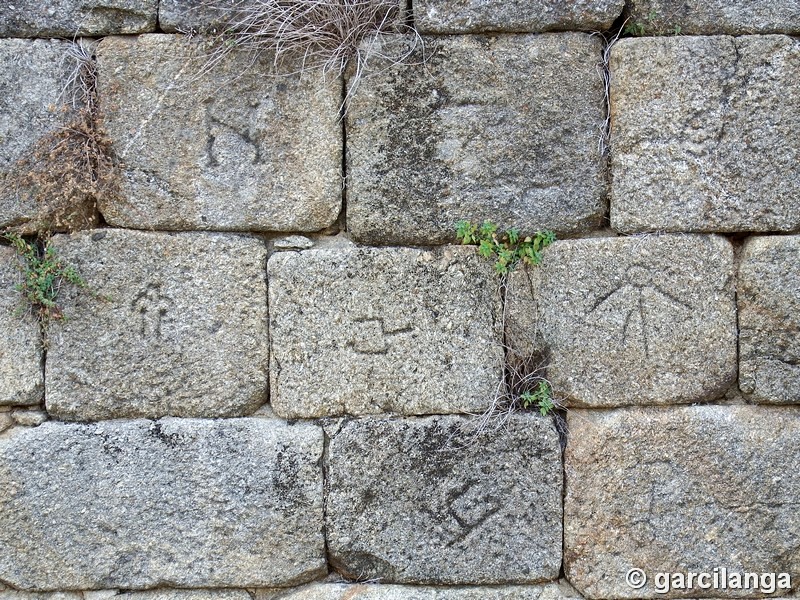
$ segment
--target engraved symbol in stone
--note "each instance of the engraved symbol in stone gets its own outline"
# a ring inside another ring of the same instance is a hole
[[[162,292],[160,283],[149,283],[146,288],[138,293],[131,304],[132,309],[139,314],[140,320],[140,332],[143,337],[161,337],[161,328],[167,314],[171,310],[174,305],[174,301]]]
[[[388,329],[383,318],[377,317],[357,318],[353,320],[353,326],[351,330],[351,337],[346,345],[353,348],[355,352],[369,355],[386,354],[391,346],[390,341],[392,337],[403,333],[411,332],[413,328],[408,326],[392,329]]]
[[[640,265],[632,265],[626,272],[624,283],[610,292],[600,297],[586,316],[585,322],[619,333],[624,344],[641,347],[645,357],[649,358],[653,336],[659,318],[670,314],[670,319],[676,321],[684,317],[692,310],[692,306],[658,283],[648,269]]]
[[[447,494],[446,499],[448,513],[456,522],[460,529],[459,534],[447,544],[450,546],[464,539],[473,531],[479,527],[500,510],[501,506],[499,502],[482,488],[479,481],[469,480],[460,487],[452,490]]]

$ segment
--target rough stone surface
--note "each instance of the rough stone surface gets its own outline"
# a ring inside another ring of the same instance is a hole
[[[208,57],[202,48],[177,35],[145,35],[138,38],[107,37],[98,45],[99,89],[104,111],[104,125],[125,168],[122,185],[124,200],[101,203],[100,210],[110,224],[128,227],[179,230],[187,229],[309,231],[321,230],[336,220],[341,207],[342,130],[337,118],[342,86],[334,80],[321,89],[318,82],[273,74],[271,58],[264,56],[255,61],[249,53],[230,52],[209,70]]]
[[[482,411],[487,407],[498,384],[502,381],[503,359],[499,288],[490,264],[479,257],[473,248],[450,246],[436,250],[348,248],[277,253],[269,259],[269,289],[271,352],[270,385],[272,405],[278,415],[286,418],[379,413],[421,414]]]
[[[47,423],[0,440],[0,578],[17,588],[35,590],[170,587],[245,587],[292,585],[308,581],[326,573],[322,529],[322,432],[317,426],[258,419],[205,420],[168,418],[158,421],[112,421],[89,425]]]
[[[347,116],[348,170],[348,229],[356,240],[369,243],[430,244],[455,240],[455,224],[463,218],[479,222],[487,218],[503,227],[515,226],[527,233],[546,227],[561,232],[582,231],[600,224],[604,211],[606,187],[598,144],[604,119],[603,85],[597,69],[601,54],[601,40],[577,32],[568,34],[431,37],[424,38],[425,63],[420,45],[402,66],[393,67],[374,61],[375,72],[361,82]],[[388,44],[380,50],[389,54],[403,54]]]
[[[580,595],[566,583],[552,583],[544,585],[489,587],[433,587],[377,584],[312,584],[296,591],[275,597],[287,600],[563,600],[580,600]]]
[[[677,26],[681,34],[698,34],[702,35],[715,34],[800,33],[800,0],[782,0],[778,2],[771,0],[738,0],[734,2],[727,0],[629,0],[630,22],[641,24],[645,29],[646,35],[675,33]]]
[[[75,420],[165,416],[219,417],[245,415],[267,400],[268,377],[268,323],[265,273],[266,247],[260,239],[229,234],[197,233],[172,234],[106,229],[53,238],[56,251],[85,278],[89,288],[106,299],[72,288],[62,289],[63,310],[68,319],[50,324],[47,334],[46,395],[48,411],[60,419]]]
[[[227,590],[223,589],[213,590],[180,590],[160,589],[151,591],[122,593],[114,596],[114,600],[251,600],[251,596],[244,590]]]
[[[17,193],[18,185],[11,177],[15,172],[15,165],[30,153],[38,140],[55,129],[66,124],[70,115],[59,109],[63,103],[62,92],[68,80],[70,68],[66,54],[71,42],[52,40],[1,39],[0,44],[0,185],[0,229],[30,220],[36,213],[37,207]],[[0,23],[4,23],[2,12],[9,9],[6,2],[0,5]]]
[[[621,15],[625,4],[624,0],[578,0],[563,3],[546,0],[519,0],[512,2],[500,0],[417,0],[414,4],[414,15],[416,28],[423,33],[471,33],[492,31],[535,32],[558,30],[608,30],[617,17]]]
[[[710,572],[725,568],[730,572],[793,573],[795,578],[800,570],[800,512],[796,509],[800,488],[800,410],[795,407],[695,406],[691,407],[622,409],[613,411],[570,411],[568,418],[570,434],[566,451],[565,566],[567,579],[587,598],[742,597],[760,596],[752,590],[717,589],[713,590],[689,589],[657,594],[652,581],[656,572]],[[626,572],[633,568],[643,569],[650,579],[645,587],[635,590],[625,583]],[[778,590],[778,595],[789,595],[787,590]]]
[[[0,412],[0,433],[4,432],[12,426],[14,422],[10,412]],[[4,588],[0,587],[0,591]]]
[[[611,60],[612,175],[611,224],[618,231],[788,231],[800,228],[800,138],[796,135],[800,120],[800,39],[778,36],[638,38],[620,40],[613,48]]]
[[[12,411],[11,416],[14,422],[18,425],[32,427],[40,425],[48,420],[48,415],[45,411],[37,409],[16,409]]]
[[[38,323],[27,311],[22,294],[13,288],[23,279],[15,252],[10,248],[0,246],[0,405],[26,405],[38,403],[44,390],[40,332]]]
[[[368,418],[345,423],[338,432],[329,431],[328,477],[329,491],[326,516],[329,559],[339,572],[359,580],[380,579],[385,583],[466,584],[531,583],[557,578],[561,563],[561,500],[562,478],[559,439],[551,420],[536,414],[513,415],[503,428],[476,436],[474,419],[453,416],[395,419]]]
[[[607,406],[686,403],[720,398],[735,381],[737,368],[736,315],[733,282],[733,249],[729,241],[717,236],[687,235],[655,236],[602,238],[559,241],[546,250],[542,266],[513,274],[509,294],[507,332],[509,342],[521,357],[544,363],[554,390],[572,406]]]
[[[135,34],[155,31],[157,22],[157,12],[158,0],[51,0],[44,2],[37,0],[15,0],[0,4],[0,37],[49,37],[99,36],[114,34]]]
[[[739,384],[741,391],[751,395],[751,399],[761,402],[800,403],[800,236],[750,238],[745,245],[740,265],[737,298],[739,310],[740,376]]]
[[[88,600],[79,592],[25,592],[14,590],[5,590],[0,586],[0,600]]]

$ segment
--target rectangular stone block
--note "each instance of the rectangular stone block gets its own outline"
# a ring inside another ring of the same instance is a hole
[[[800,120],[800,40],[784,35],[729,37],[725,36],[622,39],[614,46],[611,58],[612,181],[611,225],[619,231],[693,231],[697,232],[790,231],[800,227],[800,139],[796,134]]]
[[[630,23],[642,24],[646,35],[673,34],[677,32],[686,35],[780,33],[800,33],[800,3],[796,0],[785,0],[781,2],[775,2],[771,0],[738,0],[734,2],[727,0],[705,0],[701,2],[686,2],[682,0],[629,0]]]
[[[0,5],[0,37],[59,37],[72,38],[76,36],[99,36],[115,34],[136,34],[155,31],[157,26],[157,14],[158,0],[49,0],[45,2],[38,0],[14,0]]]
[[[571,406],[615,406],[641,404],[668,404],[706,401],[721,397],[736,380],[737,364],[736,311],[733,280],[733,249],[729,241],[717,236],[681,235],[617,237],[559,241],[547,249],[541,266],[512,274],[507,304],[507,339],[517,356],[546,364],[546,373],[555,393]]]
[[[200,32],[217,33],[223,31],[230,19],[234,3],[222,1],[216,3],[210,2],[198,2],[194,0],[159,0],[159,25],[162,31],[169,33],[181,32],[186,33],[195,31]]]
[[[17,259],[15,251],[8,247],[0,246],[0,405],[27,405],[40,403],[44,389],[44,383],[42,363],[42,341],[38,322],[27,305],[22,293],[16,290],[15,286],[23,280],[22,263]]]
[[[513,2],[498,0],[416,0],[414,4],[414,18],[417,29],[422,33],[443,34],[489,32],[540,32],[556,30],[567,30],[598,31],[607,30],[622,13],[625,4],[624,0],[574,0],[570,2],[556,3],[545,0],[520,0]]]
[[[342,130],[337,118],[341,97],[341,82],[331,81],[324,86],[314,79],[275,74],[271,57],[232,51],[215,62],[203,49],[180,36],[146,35],[136,38],[106,37],[98,46],[99,92],[103,107],[104,126],[124,167],[121,186],[124,199],[108,199],[99,206],[108,224],[125,227],[176,230],[315,231],[327,227],[337,219],[341,206]]]
[[[453,587],[435,587],[380,584],[318,584],[309,585],[292,592],[281,592],[272,597],[268,596],[259,600],[329,600],[562,600],[579,600],[580,596],[567,584],[552,583],[541,585],[491,587],[487,586]]]
[[[63,288],[60,301],[68,320],[52,322],[47,332],[46,397],[48,412],[63,420],[92,420],[133,417],[188,416],[193,417],[220,417],[246,415],[267,400],[268,372],[268,323],[265,273],[266,247],[260,239],[228,234],[198,233],[173,234],[106,229],[54,237],[54,247],[66,263],[76,268],[95,295],[73,287]]]
[[[756,402],[800,403],[800,282],[800,236],[752,237],[745,244],[739,269],[737,299],[739,311],[740,389]]]
[[[271,352],[270,386],[272,408],[284,418],[309,418],[334,415],[384,413],[419,414],[484,411],[503,377],[503,355],[498,281],[489,263],[478,257],[473,248],[451,246],[435,250],[344,248],[275,253],[269,260],[269,289]]]
[[[326,573],[322,521],[322,473],[320,465],[323,448],[322,429],[310,424],[293,424],[266,419],[199,420],[170,418],[159,421],[112,421],[96,424],[47,423],[0,440],[0,579],[21,590],[40,590],[172,587],[235,587],[288,586],[312,580]]]
[[[766,590],[736,588],[732,573],[788,573],[796,586],[800,548],[800,512],[796,509],[800,487],[800,410],[796,407],[696,406],[688,407],[623,409],[611,411],[573,410],[568,415],[570,433],[565,455],[566,483],[565,514],[565,573],[571,584],[587,599],[616,598],[638,598],[761,597]],[[656,573],[717,573],[719,582],[727,576],[729,586],[713,588],[713,578],[702,585],[689,585],[684,589],[657,589]],[[642,569],[648,580],[628,579],[631,569]],[[780,578],[776,577],[774,595],[789,597],[791,590],[778,587]]]
[[[563,233],[582,231],[600,225],[605,211],[606,186],[599,144],[605,119],[603,83],[598,70],[602,49],[599,39],[577,33],[566,34],[427,37],[400,66],[372,61],[375,72],[361,82],[347,114],[348,230],[357,241],[379,244],[437,244],[455,240],[456,222],[465,219],[476,222],[491,220],[503,228],[515,226],[527,234],[546,227]],[[395,56],[410,50],[405,38],[386,41],[380,52]]]
[[[474,419],[454,416],[396,419],[369,418],[345,422],[338,431],[328,430],[330,438],[327,468],[329,491],[326,516],[329,560],[340,573],[359,581],[378,579],[385,583],[439,584],[443,585],[533,583],[557,578],[561,563],[561,503],[562,477],[560,444],[552,420],[531,414],[511,416],[504,427],[476,436]]]
[[[29,198],[18,193],[19,183],[16,179],[19,161],[30,154],[38,141],[47,134],[67,124],[71,114],[62,110],[63,99],[62,92],[69,79],[70,66],[66,56],[71,42],[56,40],[0,39],[0,132],[0,219],[0,229],[13,225],[18,225],[32,219],[36,215],[37,207]],[[0,23],[4,23],[1,12],[9,10],[7,2],[0,5]],[[23,6],[15,2],[15,6]]]

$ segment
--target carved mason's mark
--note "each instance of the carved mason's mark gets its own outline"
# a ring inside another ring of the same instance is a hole
[[[162,292],[161,283],[151,282],[145,288],[137,294],[131,304],[133,311],[139,315],[140,332],[143,337],[152,338],[160,338],[162,333],[162,325],[168,313],[174,307],[174,301]]]
[[[501,506],[500,501],[486,493],[478,480],[472,479],[447,493],[446,500],[448,513],[460,527],[460,531],[447,545],[452,546],[467,537],[471,532],[480,527],[492,516],[500,510]]]
[[[391,337],[410,332],[414,329],[410,326],[405,326],[392,329],[387,328],[384,318],[380,317],[364,317],[354,319],[350,339],[345,346],[352,347],[356,353],[369,355],[386,354],[391,346]]]
[[[646,358],[650,358],[651,342],[659,317],[665,314],[673,314],[675,322],[682,319],[693,309],[691,305],[660,285],[655,279],[653,273],[644,266],[635,264],[627,269],[623,283],[609,292],[599,297],[585,318],[585,322],[618,333],[624,343],[634,347],[640,347]]]
[[[206,156],[207,166],[216,167],[234,164],[258,164],[262,162],[260,148],[258,142],[252,138],[251,133],[241,127],[237,127],[211,114],[211,108],[206,106]]]

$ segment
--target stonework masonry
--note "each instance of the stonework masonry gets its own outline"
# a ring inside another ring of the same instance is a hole
[[[323,74],[304,68],[304,57],[249,52],[225,32],[238,9],[351,10],[364,4],[202,0],[12,0],[0,6],[0,539],[0,600],[563,600],[797,598],[800,591],[800,185],[800,4],[797,0],[574,0],[424,0],[376,2],[400,32],[363,41],[361,60]],[[20,187],[33,156],[43,173],[62,150],[55,140],[86,109],[96,129],[83,130],[90,181],[99,179],[98,148],[113,167],[113,185],[97,197],[92,219],[47,232],[36,217],[46,199]],[[545,228],[557,234],[537,264],[520,264],[501,276],[489,251],[511,228],[521,241]],[[498,226],[481,248],[459,243],[458,221]]]

